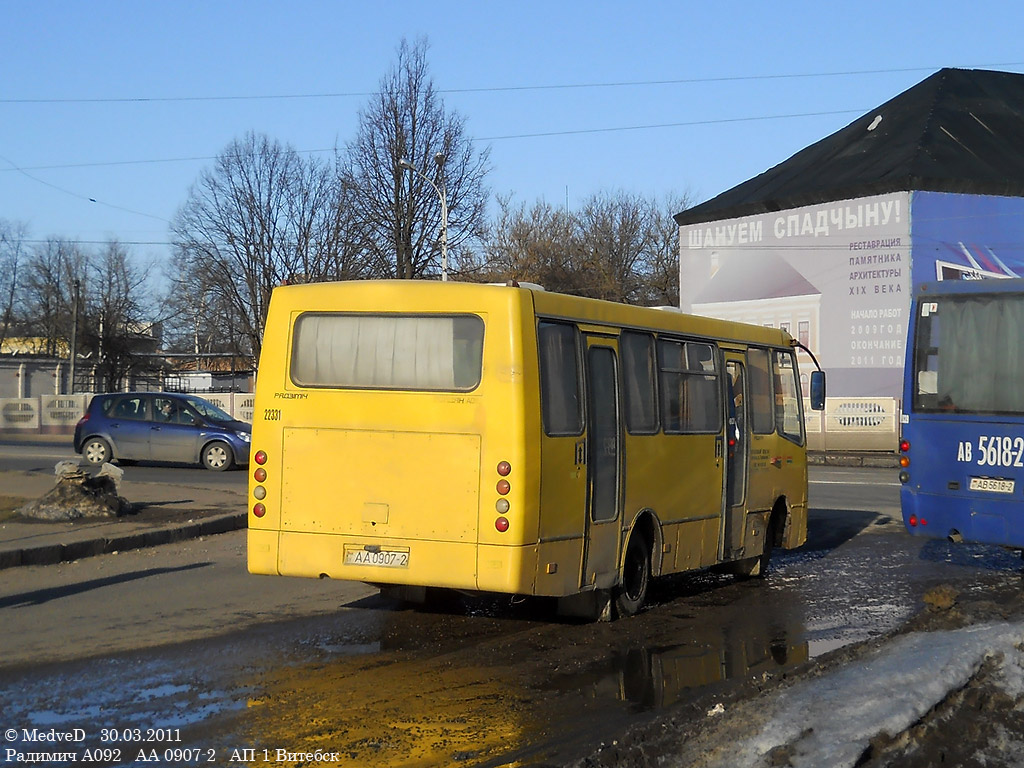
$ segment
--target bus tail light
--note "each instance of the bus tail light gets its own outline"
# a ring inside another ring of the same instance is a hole
[[[899,444],[899,451],[903,453],[907,453],[910,449],[910,445],[909,441],[905,440],[901,440]]]
[[[503,516],[497,518],[495,522],[495,526],[496,530],[502,533],[506,532],[509,528],[509,523],[508,519]]]
[[[909,457],[905,456],[901,456],[899,462],[900,466],[904,468],[908,467],[910,463]]]
[[[254,455],[254,460],[257,464],[262,465],[266,463],[268,457],[265,451],[259,449]]]
[[[918,523],[918,519],[916,515],[911,514],[908,519],[908,524],[912,527],[916,527]]]
[[[253,506],[253,512],[254,516],[258,518],[262,518],[266,513],[266,509],[265,505],[261,503],[258,503]]]
[[[253,477],[256,481],[260,483],[264,482],[267,477],[267,473],[265,469],[260,467],[255,470]]]

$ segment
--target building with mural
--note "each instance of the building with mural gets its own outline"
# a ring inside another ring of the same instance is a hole
[[[1024,276],[1024,75],[991,71],[944,69],[768,171],[674,217],[680,228],[680,301],[683,311],[783,328],[811,348],[829,375],[829,395],[900,397],[910,301],[915,286],[930,280]]]

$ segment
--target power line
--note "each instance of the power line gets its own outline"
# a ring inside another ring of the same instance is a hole
[[[837,115],[854,113],[859,114],[865,110],[848,109],[832,111],[716,119],[642,125],[540,132],[513,134],[472,138],[471,141],[493,141],[528,138],[536,138],[594,133],[608,133],[667,128],[722,124],[768,120],[789,119]],[[184,162],[206,162],[216,160],[218,156],[194,156],[189,157],[59,164],[18,167],[8,160],[12,168],[0,168],[0,172],[11,171],[25,172],[30,171],[70,169]],[[300,154],[316,154],[334,152],[335,148],[296,150]]]
[[[753,81],[779,80],[888,74],[928,71],[935,71],[941,68],[933,66],[867,70],[854,70],[831,72],[772,74],[607,82],[509,86],[498,86],[436,89],[441,94],[498,93],[536,91],[636,87]],[[125,103],[130,104],[235,101],[322,99],[333,98],[363,98],[373,96],[375,92],[352,91],[344,92],[202,96],[80,98],[0,98],[0,104],[104,104]],[[1024,66],[1024,62],[967,64],[963,68],[1015,67]]]

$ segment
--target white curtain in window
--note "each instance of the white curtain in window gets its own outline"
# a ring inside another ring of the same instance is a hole
[[[292,376],[297,383],[314,386],[404,389],[455,389],[454,352],[454,319],[449,317],[404,317],[357,315],[304,315],[297,321]]]
[[[938,397],[940,405],[962,411],[1024,413],[1024,339],[1024,301],[1017,298],[1001,299],[983,297],[975,300],[943,302],[939,311],[942,319],[938,372]]]

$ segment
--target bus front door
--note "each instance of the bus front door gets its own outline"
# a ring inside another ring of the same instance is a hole
[[[586,354],[587,394],[587,490],[582,587],[608,588],[614,585],[617,578],[621,484],[622,448],[616,351],[608,338],[588,338]]]

